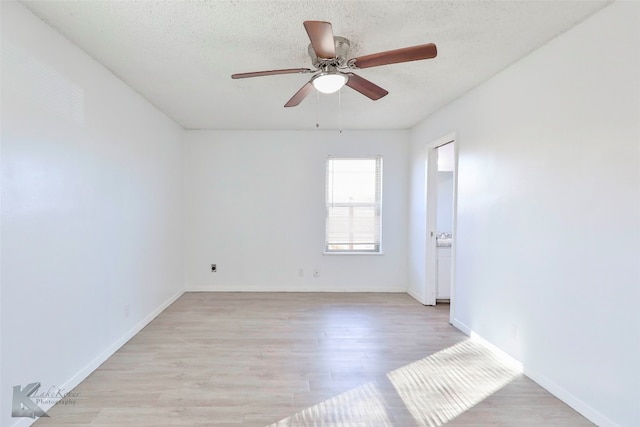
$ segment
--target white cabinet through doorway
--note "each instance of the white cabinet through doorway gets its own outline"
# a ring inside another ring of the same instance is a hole
[[[438,255],[437,260],[437,284],[436,299],[450,299],[451,277],[451,246],[442,246],[438,245],[437,250]]]

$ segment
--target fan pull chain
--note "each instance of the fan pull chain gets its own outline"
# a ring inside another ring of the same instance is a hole
[[[319,128],[319,110],[320,110],[319,106],[320,102],[320,98],[319,91],[316,90],[317,99],[316,106],[316,128]]]
[[[338,96],[339,118],[338,116],[339,122],[339,133],[342,133],[342,124],[341,105],[341,89],[339,89],[338,92]]]

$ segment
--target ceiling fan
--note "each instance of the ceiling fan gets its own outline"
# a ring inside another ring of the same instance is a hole
[[[332,93],[337,91],[345,85],[368,97],[374,101],[387,95],[388,91],[361,77],[351,71],[383,65],[435,58],[437,54],[436,46],[432,43],[409,47],[367,55],[355,58],[347,59],[350,43],[348,39],[333,35],[331,23],[323,21],[305,21],[304,25],[311,42],[308,48],[308,52],[315,69],[305,68],[293,68],[234,74],[230,77],[236,79],[283,74],[313,73],[311,80],[304,85],[284,106],[291,107],[299,105],[314,88],[322,93]]]

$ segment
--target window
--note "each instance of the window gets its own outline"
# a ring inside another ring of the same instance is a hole
[[[381,189],[382,161],[381,157],[373,158],[328,158],[327,163],[326,188],[326,243],[325,252],[330,253],[353,253],[360,252],[381,253]]]

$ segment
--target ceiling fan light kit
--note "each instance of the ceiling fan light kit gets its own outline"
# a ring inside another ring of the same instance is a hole
[[[347,82],[348,78],[347,76],[341,73],[337,72],[323,72],[319,74],[314,76],[311,81],[315,89],[322,93],[329,94],[334,93],[341,89]]]
[[[299,105],[314,88],[320,92],[328,94],[337,92],[345,85],[375,101],[387,95],[388,91],[352,72],[352,70],[362,69],[377,66],[434,58],[437,54],[436,46],[432,43],[372,54],[355,58],[347,59],[350,46],[349,40],[343,37],[333,35],[332,27],[329,22],[321,21],[305,21],[304,26],[311,42],[308,51],[314,70],[307,68],[296,68],[233,74],[231,78],[235,79],[284,74],[314,73],[311,79],[286,103],[284,107],[291,107]]]

